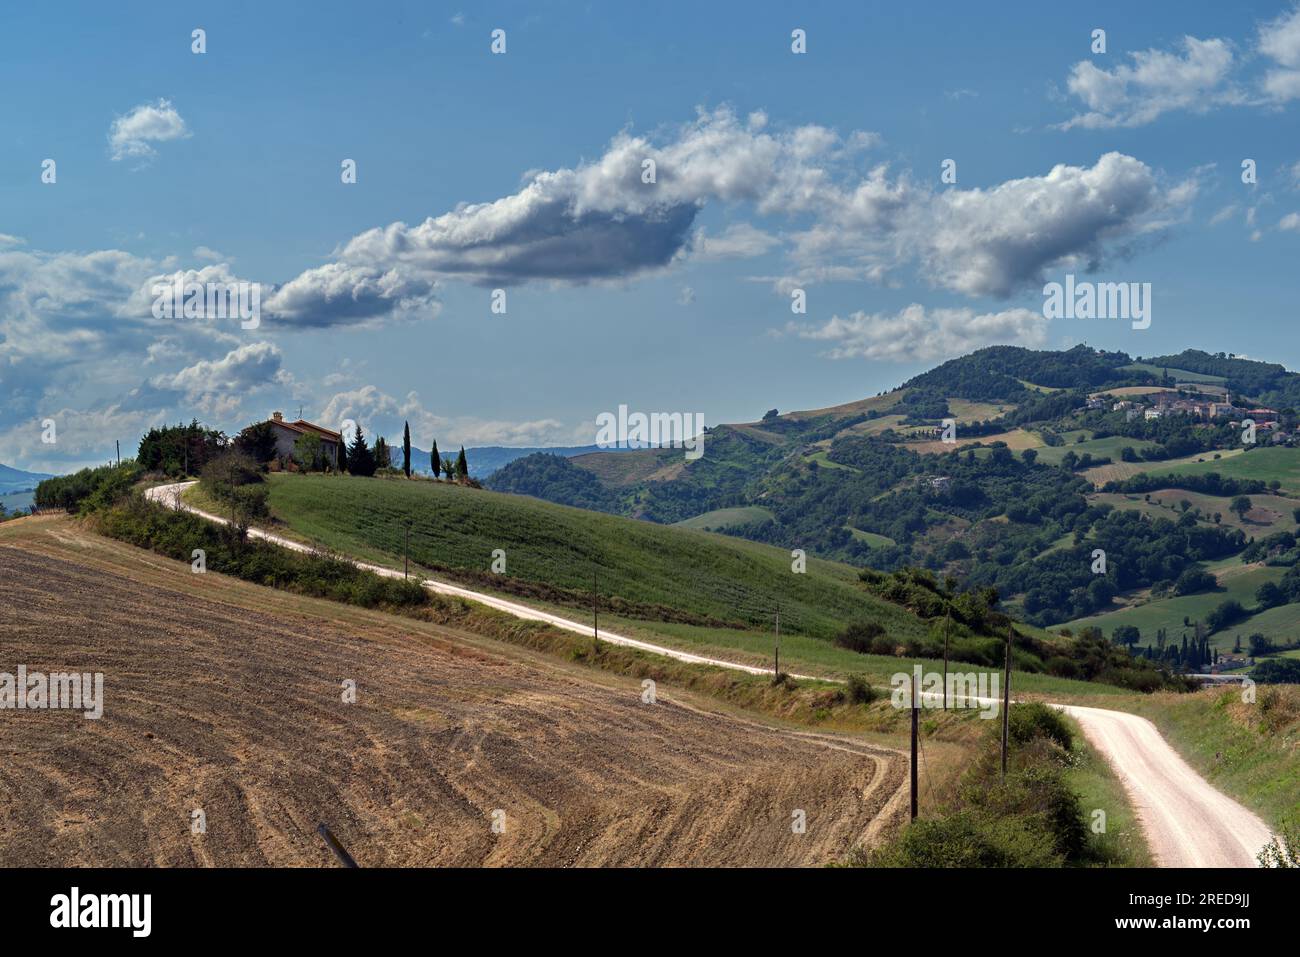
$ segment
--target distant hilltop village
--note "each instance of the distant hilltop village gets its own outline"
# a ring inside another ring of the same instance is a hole
[[[1273,432],[1276,438],[1284,438],[1288,435],[1280,430],[1277,410],[1265,407],[1245,408],[1233,405],[1229,392],[1201,391],[1180,387],[1176,390],[1164,390],[1152,394],[1117,397],[1114,390],[1089,396],[1086,408],[1093,410],[1125,411],[1128,422],[1140,416],[1149,421],[1176,415],[1185,415],[1208,422],[1227,420],[1231,426],[1245,420],[1252,420],[1260,430]]]

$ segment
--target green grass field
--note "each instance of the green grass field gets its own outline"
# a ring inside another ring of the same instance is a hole
[[[978,402],[949,397],[947,401],[950,413],[958,423],[967,423],[975,421],[985,421],[997,418],[1014,410],[1017,406],[1012,403],[996,403]]]
[[[874,548],[878,548],[895,545],[895,540],[887,536],[876,533],[866,531],[850,526],[845,526],[853,537],[857,540],[865,543]]]
[[[1137,370],[1150,372],[1159,375],[1166,372],[1177,382],[1222,384],[1227,381],[1225,377],[1199,373],[1173,368],[1166,368],[1145,363],[1135,363],[1121,367],[1121,371],[1130,370]]]
[[[860,473],[860,470],[851,466],[836,462],[830,459],[826,449],[822,449],[806,457],[806,461],[817,463],[819,467],[823,467],[855,473]]]
[[[665,526],[561,506],[532,499],[428,481],[321,476],[275,475],[270,478],[270,506],[274,517],[303,538],[365,560],[401,568],[405,520],[411,521],[410,552],[412,562],[425,569],[488,575],[496,548],[505,551],[508,578],[527,584],[548,586],[581,596],[574,604],[585,608],[595,572],[601,594],[641,605],[679,609],[722,621],[767,624],[779,600],[785,629],[825,639],[832,637],[851,621],[877,621],[900,637],[923,634],[926,626],[911,614],[865,592],[851,566],[808,558],[806,573],[794,574],[789,551],[703,531]]]
[[[1248,636],[1259,633],[1280,643],[1294,642],[1300,634],[1300,603],[1293,603],[1272,608],[1254,615],[1231,629],[1232,635],[1241,634],[1244,648]],[[1231,640],[1225,643],[1230,649]],[[1292,656],[1300,656],[1299,651]]]
[[[1132,447],[1136,451],[1155,446],[1154,442],[1129,438],[1121,436],[1111,436],[1101,439],[1089,440],[1082,442],[1068,440],[1068,444],[1060,446],[1046,446],[1036,450],[1038,462],[1051,465],[1059,465],[1066,453],[1072,451],[1079,457],[1086,453],[1095,457],[1107,457],[1114,461],[1120,461],[1121,451],[1124,447]]]
[[[571,463],[594,473],[603,482],[612,486],[631,485],[679,465],[684,461],[681,450],[654,448],[588,453],[570,458]]]
[[[1110,464],[1088,468],[1078,473],[1099,487],[1110,481],[1121,481],[1140,474],[1152,473],[1171,474],[1184,466],[1198,466],[1204,463],[1213,463],[1204,471],[1218,471],[1222,474],[1226,474],[1220,466],[1225,465],[1228,460],[1240,455],[1242,450],[1225,450],[1217,453],[1221,458],[1214,459],[1215,452],[1197,453],[1193,455],[1161,461],[1141,462],[1124,462],[1115,457]]]
[[[1116,627],[1133,624],[1141,633],[1143,646],[1154,643],[1157,629],[1165,627],[1170,641],[1180,641],[1184,632],[1191,636],[1194,629],[1183,625],[1184,616],[1193,622],[1203,619],[1212,610],[1224,601],[1236,599],[1248,610],[1256,606],[1254,591],[1265,581],[1279,581],[1285,569],[1257,566],[1240,566],[1235,569],[1228,565],[1220,581],[1221,589],[1211,592],[1157,600],[1100,615],[1075,620],[1053,628],[1067,627],[1076,632],[1083,627],[1099,627],[1108,638]],[[1245,635],[1256,629],[1250,624],[1254,618],[1210,636],[1211,644],[1222,650],[1230,649],[1237,633]]]
[[[772,521],[774,516],[768,509],[756,506],[716,509],[673,524],[673,526],[708,531],[714,531],[733,526]]]
[[[478,573],[468,580],[475,589],[518,595],[486,575],[495,548],[505,549],[508,574],[523,581],[573,590],[582,599],[574,604],[554,595],[524,595],[530,605],[590,622],[589,593],[593,563],[599,566],[601,626],[628,636],[744,663],[766,665],[772,661],[775,601],[781,600],[782,670],[835,677],[861,672],[880,685],[917,662],[941,669],[941,662],[884,655],[863,655],[827,641],[849,621],[878,621],[901,642],[928,633],[928,625],[904,609],[872,596],[860,587],[854,567],[809,558],[806,574],[793,574],[788,551],[703,531],[659,525],[560,506],[531,499],[421,480],[285,475],[271,475],[270,505],[280,533],[388,567],[401,568],[405,517],[410,515],[412,568],[455,578],[458,572]],[[1016,687],[1026,693],[1067,697],[1132,694],[1116,687],[1017,671]],[[610,596],[648,605],[663,605],[725,620],[745,620],[749,627],[737,628],[654,619],[611,607]],[[197,488],[186,499],[199,508],[213,508]],[[1026,627],[1025,631],[1050,639],[1050,634]]]
[[[1017,379],[1018,382],[1026,388],[1038,392],[1047,394],[1062,391],[1060,387],[1052,387],[1039,385],[1024,379]]]
[[[674,623],[651,623],[602,614],[601,623],[620,634],[700,654],[709,654],[746,664],[772,666],[775,640],[773,630],[759,632],[710,628]],[[888,687],[892,675],[909,672],[916,663],[927,670],[942,671],[942,660],[903,656],[861,654],[807,635],[787,633],[783,623],[781,641],[781,668],[799,673],[841,677],[856,673],[865,675],[874,686]],[[1014,671],[1013,686],[1018,692],[1033,695],[1052,695],[1063,700],[1079,696],[1127,697],[1138,693],[1112,685],[1092,683],[1048,675]],[[955,672],[992,672],[998,670],[965,663],[955,663],[950,666]],[[1047,639],[1053,636],[1022,625],[1021,631]]]
[[[1227,477],[1268,481],[1278,480],[1284,492],[1300,493],[1300,449],[1270,446],[1253,449],[1243,454],[1223,458],[1215,462],[1208,454],[1203,462],[1179,464],[1165,469],[1152,469],[1163,474],[1188,475],[1202,475],[1213,471]]]

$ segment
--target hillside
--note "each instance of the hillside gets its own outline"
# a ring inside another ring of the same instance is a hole
[[[902,578],[895,584],[867,582],[850,566],[810,558],[805,572],[794,572],[790,554],[772,547],[686,528],[671,528],[430,480],[273,475],[268,486],[273,528],[279,534],[401,570],[409,515],[411,573],[461,582],[477,589],[590,621],[593,585],[599,591],[600,625],[621,634],[748,665],[771,666],[779,602],[782,666],[806,674],[866,674],[883,684],[909,661],[944,655],[944,617],[951,601],[951,659],[997,668],[1001,665],[1008,619],[987,606],[984,595],[950,593],[932,583]],[[1112,648],[1023,627],[1016,629],[1015,658],[1024,690],[1112,694],[1120,687],[1160,686],[1160,676]],[[185,493],[191,505],[219,513],[221,509],[198,486]],[[1104,686],[1071,679],[1098,679]]]
[[[467,579],[525,591],[531,586],[541,598],[588,608],[594,579],[607,610],[615,601],[631,617],[707,626],[770,629],[780,601],[784,626],[790,631],[829,640],[848,620],[877,620],[903,638],[926,630],[912,616],[869,595],[858,586],[856,570],[842,564],[812,559],[805,574],[792,573],[789,551],[695,530],[670,528],[524,498],[434,482],[377,481],[347,477],[272,476],[269,503],[274,516],[300,535],[362,558],[390,559],[403,553],[406,518],[411,520],[410,558],[417,567],[461,573]],[[497,548],[505,551],[506,575],[494,576],[491,568]]]
[[[1240,555],[1254,540],[1297,529],[1292,512],[1300,506],[1300,419],[1287,402],[1300,396],[1300,377],[1276,365],[1193,351],[1145,359],[1078,346],[1063,353],[994,346],[944,363],[881,395],[808,412],[770,413],[759,421],[713,427],[697,462],[670,448],[560,459],[523,457],[495,474],[490,487],[655,522],[713,529],[734,536],[885,571],[921,566],[971,587],[995,587],[1009,610],[1038,625],[1114,628],[1132,617],[1143,629],[1142,648],[1155,639],[1146,633],[1169,618],[1161,611],[1134,617],[1131,609],[1164,599],[1180,575]],[[1258,434],[1254,445],[1243,444],[1242,410],[1256,410]],[[1243,493],[1259,500],[1251,514],[1239,519],[1231,505]],[[1190,621],[1206,614],[1213,592],[1190,603]],[[1106,573],[1093,574],[1093,552],[1100,547],[1110,558]],[[951,443],[941,435],[945,419],[956,423]],[[1228,410],[1211,414],[1211,402]]]
[[[540,453],[569,458],[604,451],[595,445],[564,447],[511,447],[493,446],[473,447],[466,449],[467,462],[471,476],[482,480],[517,459]],[[430,450],[412,446],[412,470],[424,474],[432,474]],[[401,467],[401,451],[400,436],[392,452],[394,466]],[[440,457],[455,456],[460,449],[439,448]]]

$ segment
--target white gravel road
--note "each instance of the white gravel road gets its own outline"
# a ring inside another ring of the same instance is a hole
[[[1129,713],[1095,708],[1057,705],[1080,723],[1089,741],[1108,758],[1130,796],[1157,864],[1168,867],[1257,867],[1256,854],[1270,840],[1271,830],[1260,818],[1210,785],[1165,741],[1151,721]]]

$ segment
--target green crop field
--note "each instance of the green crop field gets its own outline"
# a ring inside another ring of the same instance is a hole
[[[884,535],[862,530],[852,526],[845,526],[850,533],[854,538],[867,544],[873,548],[878,548],[890,546],[896,544],[894,539]]]
[[[907,669],[914,660],[902,653],[908,642],[933,638],[933,626],[904,608],[866,592],[853,566],[809,558],[805,574],[792,573],[789,550],[680,526],[666,526],[553,504],[534,499],[420,479],[274,474],[269,477],[270,526],[280,535],[399,570],[409,520],[411,573],[456,581],[585,623],[591,622],[593,571],[598,582],[601,627],[636,638],[733,661],[763,665],[772,661],[776,605],[780,603],[782,668],[793,672],[835,678],[859,672],[879,679]],[[1017,686],[1022,692],[1048,694],[1067,699],[1089,694],[1129,695],[1118,687],[1017,671]],[[897,655],[864,655],[830,641],[849,623],[879,622],[898,649]],[[185,499],[198,508],[217,509],[196,486]],[[505,552],[505,575],[490,572],[495,550]],[[1021,631],[1050,642],[1052,633],[1024,625]]]
[[[673,524],[678,527],[709,531],[715,531],[733,526],[773,521],[773,513],[767,509],[755,506],[716,509]]]
[[[853,473],[860,473],[859,469],[833,461],[828,456],[828,450],[822,449],[806,457],[806,461],[817,463],[819,467],[823,467],[841,470]]]
[[[1259,633],[1281,644],[1287,644],[1295,641],[1300,635],[1300,603],[1293,603],[1272,608],[1253,616],[1229,629],[1233,635],[1240,634],[1243,640],[1243,646],[1250,635]],[[1231,640],[1226,645],[1231,648]]]
[[[1137,370],[1150,372],[1159,375],[1166,372],[1177,382],[1198,383],[1212,383],[1221,384],[1227,381],[1225,377],[1199,373],[1173,368],[1166,368],[1145,363],[1135,363],[1121,367],[1121,371],[1128,370]]]
[[[1053,628],[1067,627],[1076,632],[1083,627],[1099,627],[1108,638],[1118,626],[1131,625],[1138,628],[1142,635],[1141,646],[1154,643],[1157,629],[1165,627],[1170,641],[1180,641],[1183,633],[1192,634],[1194,629],[1183,624],[1184,617],[1193,622],[1204,619],[1207,614],[1224,601],[1237,600],[1248,610],[1256,606],[1254,594],[1257,588],[1266,581],[1278,582],[1284,573],[1282,568],[1238,565],[1236,569],[1228,566],[1220,580],[1220,588],[1216,591],[1152,601],[1107,613],[1075,620]],[[1209,636],[1213,645],[1223,650],[1231,648],[1236,632],[1246,634],[1256,629],[1247,621]]]
[[[508,577],[578,595],[577,607],[584,607],[596,572],[601,595],[647,606],[665,606],[718,620],[766,626],[779,600],[784,628],[826,640],[852,621],[877,621],[900,638],[924,634],[927,626],[906,611],[869,595],[858,583],[856,570],[847,565],[808,558],[806,574],[792,573],[790,551],[707,532],[660,525],[552,504],[533,499],[435,482],[327,476],[274,475],[270,480],[271,514],[300,537],[364,560],[401,568],[405,521],[411,521],[410,560],[421,568],[487,575],[496,549],[504,550]]]
[[[1162,474],[1189,475],[1202,475],[1209,472],[1217,472],[1226,477],[1261,480],[1267,482],[1275,480],[1280,482],[1282,490],[1300,494],[1300,449],[1283,447],[1261,447],[1248,452],[1214,461],[1207,454],[1206,461],[1195,463],[1185,463],[1162,469],[1151,469]]]
[[[1138,451],[1155,446],[1154,442],[1120,436],[1111,436],[1105,438],[1078,442],[1068,439],[1068,444],[1060,446],[1047,446],[1036,450],[1038,462],[1051,465],[1059,465],[1067,452],[1073,451],[1076,455],[1091,454],[1094,458],[1107,457],[1116,462],[1120,461],[1121,450],[1126,447],[1131,447]]]
[[[760,632],[700,627],[674,623],[652,623],[602,615],[601,622],[620,634],[700,654],[711,655],[758,666],[772,666],[774,643],[773,631]],[[928,670],[942,671],[942,660],[917,657],[863,654],[806,635],[786,633],[783,611],[781,645],[782,671],[787,668],[805,673],[840,677],[855,673],[867,676],[873,685],[888,686],[892,675],[909,672],[916,663]],[[1137,692],[1111,685],[1017,671],[1013,675],[1013,687],[1017,693],[1053,695],[1059,697],[1096,695],[1118,700],[1139,696]],[[993,672],[997,670],[959,662],[950,667],[961,672]],[[1030,626],[1021,626],[1020,631],[1050,641],[1053,636]]]
[[[1138,462],[1124,462],[1115,457],[1109,465],[1091,467],[1078,473],[1099,487],[1110,481],[1121,481],[1137,475],[1146,473],[1173,474],[1185,466],[1199,466],[1206,463],[1205,471],[1216,471],[1227,474],[1223,467],[1229,460],[1242,454],[1240,449],[1217,452],[1206,452],[1160,461]],[[1216,453],[1221,458],[1215,459]]]

